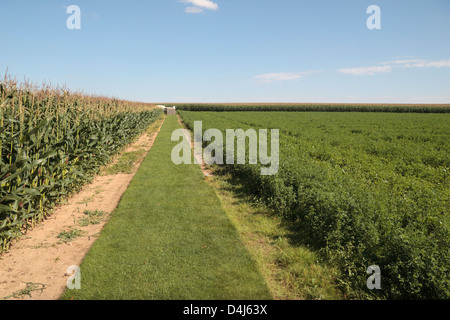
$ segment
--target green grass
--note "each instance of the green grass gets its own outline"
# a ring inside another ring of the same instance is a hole
[[[195,300],[248,299],[272,299],[265,280],[259,271],[255,262],[243,245],[238,233],[224,211],[214,189],[205,182],[199,166],[195,165],[174,165],[170,159],[172,147],[178,143],[170,141],[172,131],[179,128],[176,116],[168,116],[153,146],[124,195],[118,207],[112,214],[102,233],[86,256],[81,266],[82,281],[80,290],[66,290],[61,299],[125,299],[138,300],[145,299],[156,300],[191,299]]]

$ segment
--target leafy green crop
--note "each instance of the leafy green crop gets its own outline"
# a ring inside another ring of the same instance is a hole
[[[396,299],[421,299],[425,298],[446,299],[450,298],[450,234],[450,187],[450,114],[389,113],[271,112],[196,112],[180,111],[183,120],[192,130],[194,121],[203,121],[203,129],[216,128],[222,131],[226,129],[280,129],[280,170],[276,176],[260,176],[259,165],[228,165],[224,168],[241,180],[248,192],[254,195],[286,219],[299,221],[304,243],[319,250],[328,261],[339,267],[344,277],[340,280],[343,287],[350,286],[356,295],[371,295],[366,286],[368,275],[366,271],[369,266],[377,265],[381,268],[382,290],[377,292],[379,296]]]

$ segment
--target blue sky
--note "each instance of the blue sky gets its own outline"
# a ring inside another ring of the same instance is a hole
[[[450,0],[369,0],[136,0],[85,0],[12,0],[0,2],[0,72],[6,72],[20,80],[27,79],[39,84],[44,81],[91,93],[138,101],[153,102],[319,102],[392,103],[450,103]],[[378,5],[381,10],[381,30],[369,30],[365,22],[371,15],[365,12],[370,5]],[[65,22],[70,16],[65,9],[75,4],[81,9],[81,30],[69,30]]]

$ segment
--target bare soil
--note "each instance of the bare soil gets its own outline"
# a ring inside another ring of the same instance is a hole
[[[0,300],[6,298],[10,300],[54,300],[59,298],[64,291],[68,280],[72,273],[68,273],[68,266],[79,266],[92,245],[99,235],[110,215],[117,206],[121,198],[142,162],[143,158],[134,164],[134,171],[130,174],[102,175],[96,176],[91,183],[84,186],[81,191],[68,199],[66,204],[57,207],[49,217],[12,244],[9,251],[0,257]],[[163,123],[150,134],[146,132],[135,142],[130,145],[124,152],[145,150],[145,156],[150,149]],[[80,227],[80,219],[86,218],[85,210],[93,211],[98,210],[105,213],[100,223]],[[66,243],[57,237],[62,231],[81,230],[81,235]]]

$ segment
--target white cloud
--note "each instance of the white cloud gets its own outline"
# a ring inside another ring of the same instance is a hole
[[[403,59],[401,60],[394,60],[381,63],[381,64],[386,65],[401,65],[413,63],[418,63],[424,61],[420,59]]]
[[[437,68],[446,67],[450,67],[450,59],[448,60],[429,61],[421,60],[412,63],[408,63],[401,66],[403,67],[408,68],[423,68],[428,67],[428,68],[432,67]]]
[[[450,59],[437,60],[433,61],[429,61],[421,59],[411,58],[407,58],[383,62],[378,65],[363,67],[342,68],[335,70],[338,72],[344,74],[360,76],[372,76],[378,74],[384,74],[392,72],[396,69],[419,68],[437,68],[450,67]],[[310,70],[312,71],[294,72],[268,73],[254,76],[253,79],[261,83],[270,83],[288,81],[297,80],[311,74],[326,71],[324,70]]]
[[[321,71],[303,71],[305,72],[301,72],[279,73],[270,73],[258,75],[254,77],[253,78],[257,81],[263,83],[269,83],[287,81],[296,80],[302,78],[307,75],[319,72]]]
[[[392,68],[391,66],[387,65],[383,66],[378,66],[366,67],[350,68],[346,68],[338,69],[338,72],[346,74],[357,75],[374,75],[378,73],[387,73],[391,72]]]
[[[402,59],[383,62],[377,66],[366,67],[346,68],[342,68],[337,70],[338,72],[346,74],[359,75],[374,75],[380,73],[387,73],[391,72],[395,68],[402,68],[406,69],[411,68],[435,68],[450,67],[450,59],[439,60],[433,61],[429,61],[421,59],[411,58],[406,59]]]
[[[269,74],[265,74],[259,75],[254,77],[255,80],[265,83],[269,83],[282,81],[293,80],[301,78],[301,74],[295,73],[267,73]]]
[[[421,59],[407,59],[403,60],[396,60],[392,61],[384,62],[381,64],[388,65],[392,65],[397,67],[408,68],[424,68],[428,67],[428,68],[432,67],[437,68],[446,67],[450,67],[450,59],[444,60],[428,61]]]
[[[193,6],[187,7],[185,11],[188,13],[199,13],[203,11],[203,9],[212,10],[218,10],[219,8],[218,4],[210,0],[181,0],[181,2],[190,4]]]
[[[203,9],[198,7],[192,6],[188,6],[190,7],[186,7],[185,12],[195,14],[203,12]]]

